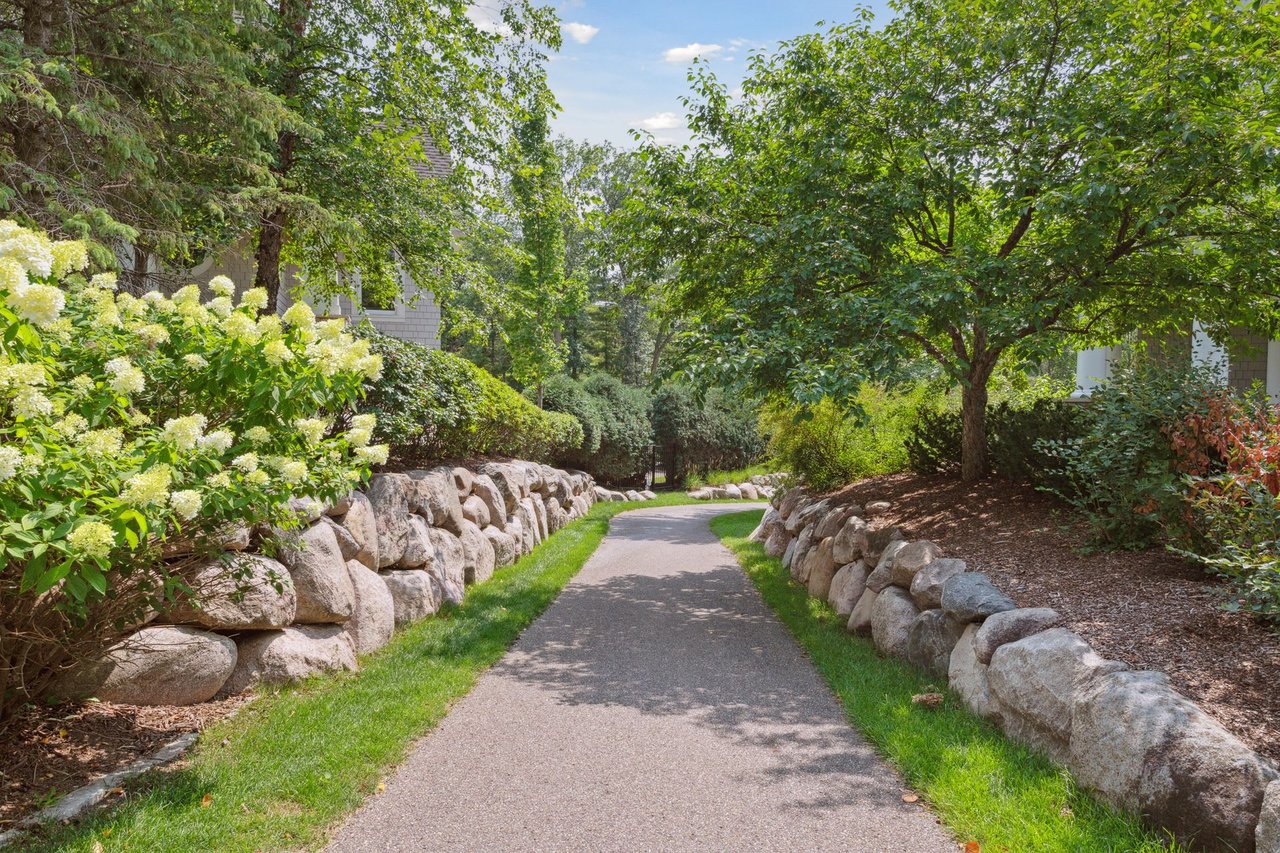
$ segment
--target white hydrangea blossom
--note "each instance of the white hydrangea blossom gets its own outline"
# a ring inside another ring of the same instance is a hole
[[[188,366],[195,369],[202,369],[208,366],[208,361],[201,355],[194,353],[188,353],[183,358],[184,363]]]
[[[83,432],[88,428],[88,421],[82,416],[74,412],[68,414],[53,425],[54,430],[65,437],[73,438]]]
[[[162,432],[162,440],[172,444],[181,452],[189,451],[195,448],[201,440],[207,420],[203,414],[194,414],[189,416],[170,419],[165,422]]]
[[[105,559],[115,545],[115,535],[111,528],[102,522],[91,520],[80,524],[68,534],[67,541],[73,551],[80,556],[99,559]]]
[[[239,307],[246,309],[256,314],[266,308],[268,301],[268,294],[265,288],[256,287],[248,290],[241,296]]]
[[[94,288],[113,291],[117,289],[118,283],[116,274],[112,272],[104,272],[96,274],[90,278],[89,286]]]
[[[262,426],[256,426],[250,428],[244,432],[243,437],[252,444],[256,446],[260,446],[268,442],[271,437],[269,430]]]
[[[376,427],[377,421],[376,415],[372,413],[358,414],[352,417],[352,427],[356,429],[368,430],[372,430]]]
[[[46,326],[56,322],[65,305],[65,294],[59,288],[41,284],[31,283],[24,286],[10,289],[6,298],[6,304],[21,318],[38,326]]]
[[[25,267],[15,259],[7,257],[0,257],[0,289],[12,292],[25,289],[29,284]]]
[[[219,275],[212,278],[209,282],[209,289],[215,296],[222,297],[230,297],[234,295],[235,291],[235,284],[230,278],[224,275]]]
[[[125,357],[116,357],[107,362],[104,368],[113,377],[110,383],[110,387],[119,394],[137,394],[145,389],[145,378],[141,371],[137,368]]]
[[[5,220],[6,224],[14,225],[12,229],[6,228],[6,237],[0,237],[0,256],[12,258],[21,264],[29,272],[39,277],[48,277],[52,272],[54,260],[51,241],[45,236],[18,226],[10,220]]]
[[[346,433],[346,438],[351,447],[362,448],[368,445],[372,439],[372,434],[371,430],[363,429],[352,429]]]
[[[151,346],[155,346],[167,342],[170,338],[169,331],[162,325],[154,323],[139,326],[134,330],[136,335],[143,341]]]
[[[81,271],[88,266],[89,260],[86,244],[82,241],[58,241],[53,243],[51,247],[52,263],[51,273],[56,277],[61,278],[69,273]]]
[[[288,460],[279,465],[280,473],[285,482],[294,485],[298,484],[306,480],[308,474],[308,470],[307,466],[304,462],[296,460]]]
[[[78,443],[79,448],[90,456],[110,459],[120,453],[123,442],[122,430],[118,428],[109,428],[89,431],[80,436]]]
[[[257,469],[248,474],[245,479],[250,485],[259,486],[266,486],[270,481],[270,476],[264,469]]]
[[[250,452],[238,456],[232,460],[231,465],[244,473],[252,473],[258,470],[259,466],[259,459],[256,453]]]
[[[314,446],[320,443],[323,439],[330,426],[325,420],[314,418],[300,419],[295,423],[295,427],[299,430],[307,444]]]
[[[282,319],[284,323],[293,327],[310,329],[315,322],[315,316],[310,306],[302,302],[298,302],[285,311]]]
[[[225,490],[231,488],[232,484],[230,477],[226,472],[220,472],[206,478],[206,484],[212,488]]]
[[[287,344],[282,339],[276,339],[267,343],[263,349],[263,353],[269,363],[274,366],[278,366],[293,359],[294,354]]]
[[[229,430],[217,430],[206,434],[199,442],[199,446],[204,450],[213,453],[222,453],[229,449],[234,443],[234,436]]]
[[[251,345],[257,343],[261,335],[258,325],[253,318],[243,313],[234,313],[223,322],[223,327],[229,337],[239,342]]]
[[[389,445],[383,444],[357,448],[356,452],[358,457],[370,464],[375,465],[385,465],[389,457]]]
[[[199,512],[202,505],[202,498],[199,492],[195,490],[182,490],[171,493],[169,501],[176,515],[185,520],[193,519]]]
[[[13,478],[19,472],[23,458],[21,451],[12,446],[0,445],[0,482]]]
[[[234,309],[234,305],[229,297],[219,296],[206,303],[205,307],[209,312],[218,317],[224,319],[229,317]]]
[[[47,416],[53,413],[54,409],[53,401],[30,385],[18,388],[11,403],[11,408],[14,415],[29,420]]]
[[[172,478],[172,470],[169,465],[160,463],[125,480],[125,488],[120,495],[120,500],[124,503],[137,507],[166,503],[169,497],[169,490]]]

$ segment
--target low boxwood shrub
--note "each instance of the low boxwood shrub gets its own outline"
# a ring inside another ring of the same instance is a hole
[[[600,446],[587,460],[586,470],[603,483],[619,486],[643,485],[649,462],[649,449],[652,442],[652,431],[649,419],[649,398],[644,390],[624,384],[621,380],[606,374],[596,374],[583,381],[583,388],[595,399],[600,415]]]
[[[295,523],[287,501],[298,494],[329,500],[346,493],[388,456],[386,446],[371,446],[374,417],[350,414],[346,431],[334,430],[335,416],[359,402],[363,383],[380,375],[383,360],[336,321],[318,322],[306,305],[295,305],[282,317],[258,314],[267,302],[265,290],[250,290],[235,304],[233,283],[221,276],[210,282],[211,300],[192,284],[171,296],[117,294],[114,274],[88,275],[86,249],[80,242],[56,242],[7,220],[0,224],[0,586],[0,718],[51,691],[64,668],[94,656],[149,614],[170,604],[189,567],[221,551],[218,544],[230,529]]]
[[[545,381],[543,389],[543,405],[546,410],[571,415],[577,419],[582,427],[583,437],[580,445],[564,448],[557,461],[567,467],[588,470],[593,467],[592,459],[600,450],[602,438],[603,424],[600,401],[587,391],[580,381],[566,375],[556,375]]]
[[[766,443],[759,430],[759,413],[753,405],[720,389],[711,389],[700,397],[691,387],[672,382],[659,388],[652,401],[651,416],[655,443],[662,460],[668,483],[681,486],[692,476],[700,476],[712,471],[743,469],[763,456]]]
[[[369,385],[365,408],[379,414],[378,439],[390,444],[392,459],[399,465],[419,465],[433,460],[479,456],[509,456],[549,462],[568,449],[582,445],[584,427],[573,415],[542,411],[501,380],[459,356],[388,336],[365,322],[357,331],[384,360],[383,376]]]

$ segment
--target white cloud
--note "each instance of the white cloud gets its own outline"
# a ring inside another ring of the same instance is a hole
[[[724,48],[718,44],[703,44],[695,42],[683,47],[672,48],[665,51],[663,58],[667,62],[681,64],[687,63],[698,57],[711,58],[720,54]]]
[[[639,121],[638,125],[643,128],[649,130],[668,130],[683,127],[684,123],[682,118],[674,112],[661,112]]]
[[[580,44],[587,44],[598,34],[599,28],[591,25],[577,22],[569,22],[562,25],[562,29],[576,42]]]
[[[502,18],[500,9],[478,3],[471,3],[466,10],[467,17],[475,24],[477,28],[485,32],[499,34],[505,36],[511,35],[511,30]]]

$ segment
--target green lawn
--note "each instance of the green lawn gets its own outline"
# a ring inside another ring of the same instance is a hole
[[[952,694],[937,711],[910,702],[914,695],[941,689],[931,679],[904,663],[880,657],[869,640],[848,635],[840,618],[825,604],[809,597],[803,588],[791,582],[779,560],[766,556],[761,545],[746,538],[761,519],[761,511],[753,510],[717,517],[711,528],[734,551],[748,576],[805,650],[846,709],[849,719],[890,763],[894,764],[961,842],[977,841],[983,851],[1153,851],[1178,849],[1140,826],[1135,818],[1115,812],[1077,789],[1063,770],[1024,747],[1004,738],[996,728],[966,711]]]
[[[390,645],[363,660],[361,672],[321,678],[260,697],[233,718],[207,731],[184,767],[139,778],[116,808],[74,826],[53,828],[25,849],[93,851],[97,842],[104,851],[220,851],[315,849],[323,843],[329,829],[373,793],[417,738],[430,730],[473,685],[481,672],[499,660],[522,630],[550,604],[564,584],[575,575],[608,531],[608,518],[626,509],[693,503],[684,494],[671,494],[646,503],[600,503],[584,518],[570,524],[513,567],[499,570],[491,581],[469,588],[463,604],[397,634]]]

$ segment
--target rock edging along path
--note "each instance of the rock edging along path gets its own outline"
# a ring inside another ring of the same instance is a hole
[[[945,851],[956,847],[926,809],[901,802],[902,781],[846,722],[843,710],[802,652],[707,526],[712,516],[741,507],[688,506],[627,512],[614,518],[609,535],[577,576],[504,658],[414,751],[386,786],[339,830],[330,851],[720,849]]]

